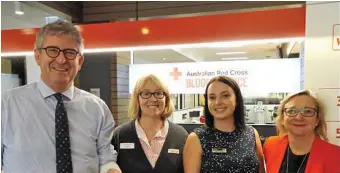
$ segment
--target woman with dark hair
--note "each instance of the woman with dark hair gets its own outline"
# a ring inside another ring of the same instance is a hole
[[[257,131],[253,128],[245,124],[245,117],[243,99],[239,86],[232,78],[225,76],[219,76],[210,80],[205,91],[205,104],[204,111],[206,127],[196,129],[188,136],[183,153],[183,161],[185,173],[233,173],[237,172],[246,173],[265,173],[264,166],[262,148],[260,139]]]

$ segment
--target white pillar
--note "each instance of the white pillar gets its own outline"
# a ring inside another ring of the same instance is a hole
[[[34,55],[27,55],[25,59],[26,61],[26,74],[27,84],[34,82],[38,80],[40,80],[40,68],[37,64],[35,60]]]
[[[326,119],[328,127],[328,135],[330,142],[340,146],[340,132],[337,133],[337,129],[340,128],[340,105],[337,106],[340,102],[337,97],[340,96],[340,50],[338,51],[333,50],[333,26],[336,24],[340,24],[340,2],[326,2],[306,2],[306,33],[304,74],[305,78],[304,83],[304,88],[314,90],[325,103],[327,112],[326,115]]]

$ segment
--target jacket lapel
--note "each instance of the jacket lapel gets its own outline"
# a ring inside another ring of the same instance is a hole
[[[285,152],[286,154],[286,149],[288,145],[288,139],[287,135],[286,135],[279,139],[276,148],[277,146],[276,152],[274,152],[272,157],[270,158],[273,158],[272,165],[274,165],[276,166],[271,169],[274,169],[270,172],[275,172],[275,173],[279,172],[282,162],[284,158]]]
[[[322,156],[322,142],[323,142],[320,138],[316,137],[315,137],[313,142],[312,147],[310,151],[310,154],[307,163],[306,167],[306,171],[304,172],[318,172],[322,171],[322,167],[320,167],[322,162],[322,158],[319,156]]]

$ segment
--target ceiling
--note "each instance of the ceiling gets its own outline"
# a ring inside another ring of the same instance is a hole
[[[66,20],[70,20],[72,18],[71,17],[60,12],[40,3],[36,2],[18,2],[21,4],[24,15],[19,15],[15,14],[15,8],[14,1],[2,1],[1,4],[1,30],[14,29],[29,28],[40,27],[46,24],[46,20],[45,17],[54,16],[58,16],[58,17]]]
[[[43,4],[60,11],[71,16],[73,22],[78,24],[91,23],[112,22],[119,21],[148,20],[158,18],[166,18],[192,16],[198,16],[212,14],[216,14],[241,12],[263,10],[287,8],[304,6],[305,2],[301,1],[223,1],[39,1]]]

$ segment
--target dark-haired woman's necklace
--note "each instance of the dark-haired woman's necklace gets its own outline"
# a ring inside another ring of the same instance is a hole
[[[288,172],[289,168],[289,152],[290,150],[288,146],[287,153],[287,162],[286,167],[287,165],[286,169],[286,173],[290,173]],[[308,154],[306,154],[303,159],[299,167],[297,172],[295,173],[299,173],[300,170]]]

